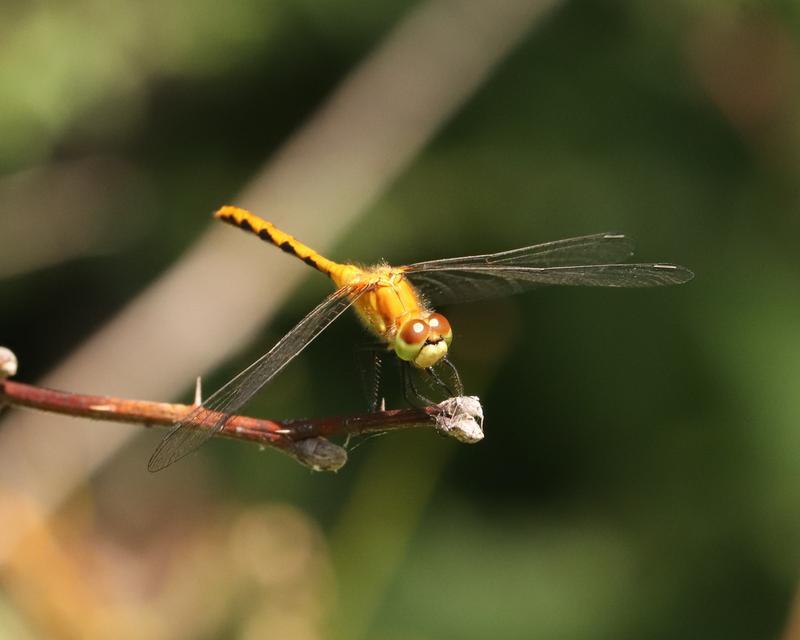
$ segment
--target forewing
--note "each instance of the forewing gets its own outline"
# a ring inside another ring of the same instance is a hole
[[[438,270],[445,268],[473,266],[477,267],[489,265],[527,267],[544,267],[606,264],[623,262],[633,255],[633,245],[629,238],[620,233],[608,232],[544,243],[496,253],[462,257],[441,259],[416,263],[407,267],[411,271]]]
[[[605,233],[559,241],[498,253],[417,263],[406,267],[405,274],[435,306],[516,294],[538,286],[551,285],[625,287],[647,287],[677,284],[691,280],[693,273],[684,267],[668,264],[618,264],[632,254],[632,244],[623,234]]]
[[[223,428],[228,418],[239,411],[249,400],[327,327],[357,300],[369,287],[358,289],[343,287],[327,297],[290,331],[279,340],[272,349],[213,394],[167,433],[149,460],[148,468],[151,472],[161,470],[195,450]]]

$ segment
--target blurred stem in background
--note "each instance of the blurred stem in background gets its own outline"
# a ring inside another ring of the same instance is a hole
[[[291,218],[290,229],[324,252],[383,190],[485,78],[494,66],[552,2],[460,0],[434,0],[415,9],[344,83],[235,200],[254,211],[269,211],[278,225]],[[303,273],[281,255],[216,228],[197,243],[180,261],[44,379],[41,386],[104,394],[151,398],[176,395],[197,375],[246,345],[267,317],[276,310]],[[61,420],[17,414],[10,417],[0,435],[0,483],[33,496],[46,510],[55,507],[85,477],[104,462],[137,431],[133,430],[98,430],[96,425],[68,423],[61,428]],[[199,288],[215,291],[214,306],[203,305],[203,314],[195,313]],[[243,282],[240,273],[267,272],[271,276]]]
[[[787,622],[785,627],[781,636],[781,640],[800,640],[800,589],[798,589],[792,601],[790,609],[787,616]]]
[[[290,229],[324,252],[370,205],[479,86],[530,27],[556,0],[433,0],[417,6],[342,84],[316,113],[249,184],[237,202],[256,211],[268,211],[278,225],[291,218]],[[40,382],[45,386],[95,393],[150,398],[176,395],[199,372],[212,367],[248,343],[265,318],[275,312],[300,277],[283,257],[216,229],[202,238],[182,259]],[[55,508],[135,434],[136,429],[110,428],[15,412],[0,431],[0,486],[24,496],[45,515]],[[410,497],[408,510],[394,536],[397,547],[386,555],[397,559],[440,467],[433,458],[416,497]],[[24,522],[8,514],[4,533],[0,559],[12,553],[24,531]],[[215,291],[215,304],[195,313],[199,288]],[[360,508],[371,508],[372,500],[354,502],[346,519],[358,521]],[[344,548],[351,547],[346,537],[355,533],[344,523],[337,538]],[[242,285],[241,273],[260,272],[271,275]]]

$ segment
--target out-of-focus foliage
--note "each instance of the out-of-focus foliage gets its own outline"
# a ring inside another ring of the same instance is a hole
[[[451,309],[455,356],[468,390],[484,399],[487,438],[472,448],[414,432],[367,440],[338,476],[312,475],[277,454],[216,442],[184,464],[183,475],[148,478],[143,467],[152,438],[120,455],[65,511],[64,521],[2,575],[0,627],[3,637],[35,637],[123,619],[131,637],[219,637],[443,639],[524,638],[774,638],[785,622],[800,563],[800,253],[796,248],[800,227],[800,13],[793,2],[564,2],[498,69],[481,91],[365,217],[331,257],[398,262],[479,252],[606,230],[622,230],[638,239],[641,259],[685,263],[698,274],[692,284],[668,290],[543,290],[515,299]],[[0,25],[0,340],[21,355],[24,379],[35,379],[177,258],[207,224],[208,212],[227,200],[405,11],[404,3],[316,2],[3,1]],[[348,317],[285,371],[249,410],[277,417],[344,413],[361,407],[358,377],[348,345],[364,339],[355,321]],[[262,340],[207,380],[211,388],[239,369],[296,322],[324,287],[310,283],[265,331]],[[84,616],[53,616],[33,593],[65,601],[75,575],[92,587],[73,597]]]

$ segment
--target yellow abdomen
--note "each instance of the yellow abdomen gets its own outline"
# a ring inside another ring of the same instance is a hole
[[[356,292],[370,289],[356,301],[354,308],[366,327],[386,341],[391,341],[398,327],[406,317],[421,315],[425,310],[417,291],[405,277],[401,270],[384,265],[366,268],[330,260],[283,232],[267,221],[243,209],[232,206],[224,206],[215,213],[215,217],[251,233],[293,255],[330,277],[337,288],[350,285],[355,287]]]

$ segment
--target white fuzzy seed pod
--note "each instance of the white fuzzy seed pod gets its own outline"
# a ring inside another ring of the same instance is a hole
[[[10,350],[4,347],[0,347],[0,378],[12,377],[17,373],[18,362],[14,353]]]

